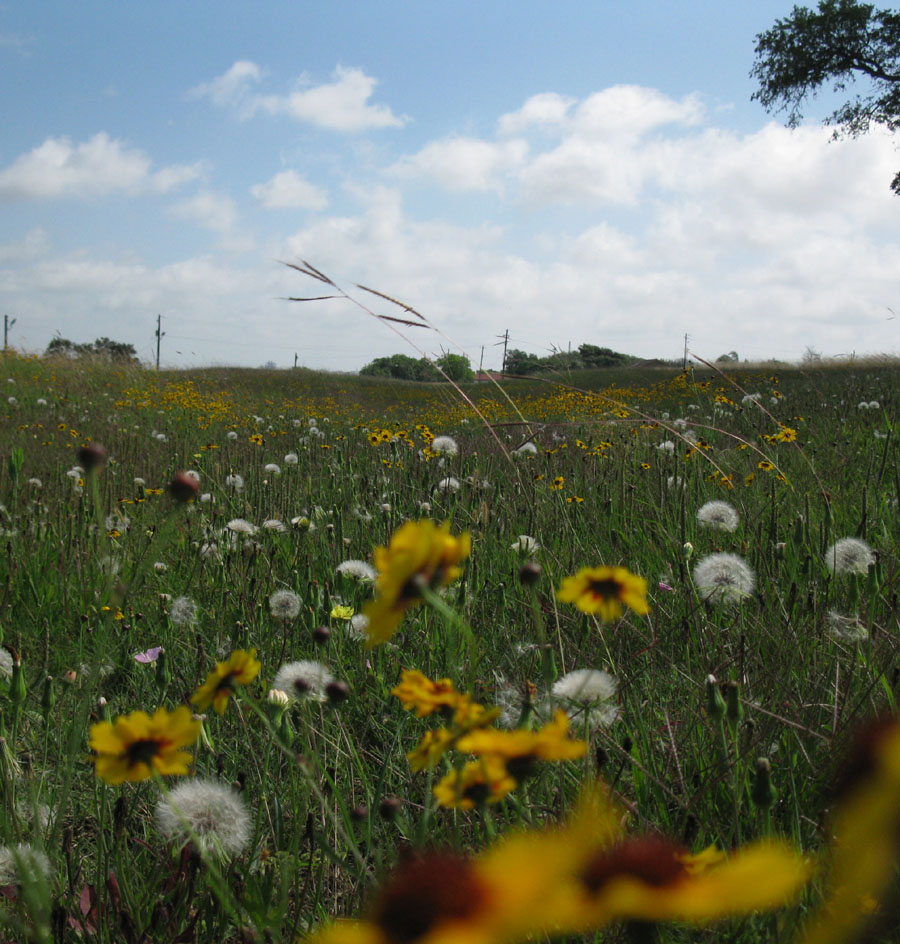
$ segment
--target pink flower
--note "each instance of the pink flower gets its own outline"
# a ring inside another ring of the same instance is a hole
[[[138,663],[147,664],[155,662],[163,651],[163,647],[158,646],[147,649],[146,651],[135,654],[134,658]]]
[[[665,591],[674,592],[674,588],[661,580],[658,584],[658,588]]]

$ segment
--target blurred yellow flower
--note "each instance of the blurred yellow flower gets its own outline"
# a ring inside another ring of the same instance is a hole
[[[447,808],[455,808],[466,810],[485,804],[497,803],[516,788],[518,782],[509,772],[503,760],[496,756],[488,756],[466,763],[462,768],[450,771],[433,789],[434,795],[440,805]]]
[[[140,710],[118,718],[113,722],[104,721],[91,726],[88,745],[95,754],[94,761],[96,775],[111,784],[149,779],[154,773],[165,775],[186,775],[193,760],[192,754],[181,749],[194,743],[199,735],[201,724],[193,719],[188,706],[181,706],[171,713],[161,706],[151,716]]]
[[[353,606],[341,605],[335,605],[330,612],[330,617],[333,619],[342,620],[346,621],[351,619],[355,612]]]
[[[191,701],[202,711],[212,705],[216,712],[223,716],[229,697],[238,685],[246,685],[257,677],[262,665],[256,658],[257,649],[253,648],[249,651],[235,650],[226,661],[217,664],[204,683],[192,696]]]
[[[598,615],[602,621],[607,622],[619,618],[623,613],[626,605],[642,616],[650,611],[646,600],[647,584],[645,579],[631,573],[623,566],[602,566],[592,568],[582,568],[575,576],[564,579],[556,596],[560,601],[574,604],[582,612]]]
[[[521,729],[510,731],[487,728],[471,731],[460,738],[456,746],[461,752],[500,759],[504,761],[511,775],[517,780],[524,779],[531,771],[536,761],[553,761],[572,760],[584,756],[588,747],[587,742],[568,738],[569,719],[565,711],[557,710],[553,720],[536,731]]]
[[[418,670],[403,670],[400,684],[393,688],[391,693],[402,701],[406,710],[415,708],[417,717],[422,717],[442,708],[455,708],[464,696],[456,691],[450,679],[431,680]]]
[[[462,572],[459,563],[470,555],[471,539],[467,532],[453,537],[449,532],[449,521],[439,525],[428,519],[406,523],[393,534],[388,547],[380,546],[374,550],[374,561],[378,574],[376,581],[376,598],[365,607],[364,614],[368,619],[367,632],[369,646],[381,643],[393,636],[407,610],[423,602],[423,591],[440,589],[458,578]]]

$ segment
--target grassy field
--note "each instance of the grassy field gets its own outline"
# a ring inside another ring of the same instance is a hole
[[[893,866],[900,827],[900,738],[891,723],[865,724],[893,714],[900,679],[897,416],[900,366],[890,362],[812,368],[605,372],[478,386],[404,384],[309,372],[224,369],[160,374],[11,356],[3,358],[0,652],[0,941],[288,942],[316,932],[326,941],[384,944],[541,939],[548,935],[632,941],[840,941],[867,921],[871,940],[896,940]],[[868,753],[840,774],[844,758],[861,745]],[[363,916],[357,924],[328,925],[341,916]],[[574,880],[591,900],[574,904]]]

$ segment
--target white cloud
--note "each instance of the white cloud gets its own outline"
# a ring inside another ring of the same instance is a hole
[[[409,120],[405,117],[395,115],[388,106],[369,103],[378,81],[357,68],[336,67],[332,82],[311,86],[305,76],[298,81],[298,87],[287,95],[260,94],[252,90],[264,77],[261,68],[251,61],[238,61],[222,75],[191,90],[190,97],[208,97],[216,106],[233,108],[241,118],[249,118],[259,111],[275,114],[285,114],[299,121],[338,131],[355,132],[391,127],[401,127]]]
[[[0,243],[0,265],[6,265],[12,263],[20,263],[33,260],[45,254],[50,249],[50,239],[44,227],[36,226],[29,230],[21,241],[5,243]]]
[[[213,232],[221,237],[223,247],[233,251],[243,251],[252,247],[253,241],[251,237],[240,230],[238,209],[234,200],[226,195],[203,191],[171,206],[168,211],[169,215]]]
[[[528,130],[537,128],[551,129],[556,128],[563,124],[576,100],[553,93],[541,93],[531,97],[516,111],[502,115],[497,123],[500,135],[518,135]]]
[[[328,205],[328,198],[325,192],[302,177],[292,169],[278,173],[265,183],[256,185],[251,188],[252,196],[266,209],[297,209],[322,210]]]
[[[431,142],[416,154],[403,158],[389,170],[399,177],[412,178],[417,177],[428,178],[452,191],[478,191],[501,190],[503,178],[514,173],[523,165],[528,153],[527,141],[517,139],[496,143],[470,138],[458,137]]]
[[[30,200],[69,197],[87,198],[117,193],[133,194],[150,191],[163,193],[200,175],[200,166],[170,166],[153,173],[151,159],[143,151],[129,147],[123,142],[101,132],[84,142],[75,144],[67,137],[49,138],[31,151],[18,157],[12,164],[0,171],[0,200]]]

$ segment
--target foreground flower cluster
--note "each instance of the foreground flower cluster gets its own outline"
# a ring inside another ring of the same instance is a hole
[[[601,784],[586,788],[572,816],[560,827],[511,833],[472,858],[444,850],[419,853],[402,862],[377,893],[363,921],[339,921],[319,931],[311,939],[312,944],[452,944],[497,944],[528,940],[538,936],[589,933],[616,921],[675,921],[701,924],[732,915],[779,907],[795,898],[809,878],[810,865],[784,842],[758,842],[729,855],[710,848],[694,856],[667,839],[654,835],[628,835],[623,829],[623,812],[610,800],[608,788]]]

